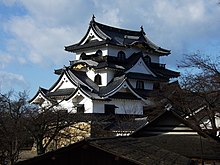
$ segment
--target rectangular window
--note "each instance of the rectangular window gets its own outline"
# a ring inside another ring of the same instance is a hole
[[[77,113],[84,113],[85,110],[84,105],[85,104],[77,104]]]
[[[116,106],[114,105],[109,104],[105,104],[105,114],[110,115],[115,114],[115,110]]]
[[[144,81],[142,81],[138,80],[136,83],[136,89],[144,89]]]

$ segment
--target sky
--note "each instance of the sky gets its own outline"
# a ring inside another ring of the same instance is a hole
[[[62,68],[64,65],[68,66],[70,61],[75,59],[75,54],[64,51],[64,47],[78,42],[85,34],[89,25],[89,23],[94,13],[96,21],[105,24],[131,30],[139,30],[142,25],[147,37],[158,46],[171,50],[171,55],[161,59],[161,63],[166,63],[167,68],[178,71],[177,64],[184,59],[184,54],[191,54],[199,52],[210,56],[215,57],[220,55],[220,6],[217,0],[134,0],[110,0],[106,1],[100,0],[7,0],[0,0],[0,92],[7,92],[11,90],[18,91],[27,91],[31,99],[40,87],[49,89],[58,78],[54,73],[54,69]]]

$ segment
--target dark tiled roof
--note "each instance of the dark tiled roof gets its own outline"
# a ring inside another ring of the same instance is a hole
[[[83,92],[87,97],[94,99],[98,99],[99,101],[99,99],[103,100],[99,95],[98,91],[92,90],[90,89],[86,86],[79,86],[79,90]]]
[[[130,121],[117,120],[114,122],[113,122],[105,128],[105,130],[109,130],[118,132],[121,131],[128,131],[132,132],[136,130],[142,126],[148,123],[148,122],[147,118],[135,118],[137,119],[129,120]],[[131,116],[130,118],[132,118]],[[129,116],[128,117],[129,119]]]
[[[93,21],[92,24],[95,28],[96,29],[98,29],[97,32],[103,33],[108,36],[108,40],[109,38],[114,44],[119,45],[132,45],[138,43],[144,44],[153,49],[156,51],[157,51],[161,52],[159,53],[170,54],[170,51],[159,47],[152,43],[145,35],[142,28],[140,31],[136,31],[123,29],[113,27],[106,25]]]
[[[164,149],[152,144],[147,142],[145,139],[141,138],[133,138],[127,137],[125,138],[116,138],[99,140],[95,140],[90,142],[90,144],[103,150],[125,158],[129,160],[132,160],[136,162],[143,165],[148,164],[156,164],[160,165],[164,164],[169,165],[174,164],[183,165],[187,165],[190,161],[190,159],[173,152]]]
[[[116,89],[124,82],[125,78],[126,77],[122,76],[120,77],[115,78],[111,83],[110,83],[106,86],[101,87],[99,91],[100,96],[106,96],[110,93],[114,91]]]
[[[39,91],[40,91],[44,94],[46,94],[48,91],[49,90],[41,87],[39,87]]]
[[[99,89],[98,85],[95,83],[89,78],[88,77],[86,74],[86,72],[74,70],[73,69],[69,69],[68,72],[71,78],[72,79],[76,81],[77,81],[78,84],[85,86],[90,88],[90,90],[93,90],[97,92]]]
[[[120,137],[115,138],[93,139],[84,140],[59,149],[21,162],[16,163],[19,165],[44,164],[56,164],[60,165],[64,163],[65,164],[74,164],[72,163],[81,164],[103,164],[106,159],[112,162],[105,162],[109,165],[118,163],[117,164],[147,165],[145,164],[154,165],[174,165],[172,164],[181,165],[187,165],[190,163],[190,159],[178,154],[164,149],[152,144],[148,143],[145,139],[140,138]],[[101,155],[105,157],[100,158]],[[112,159],[109,159],[110,155]],[[90,162],[87,161],[90,160]]]
[[[134,91],[140,96],[143,98],[145,98],[151,96],[152,96],[153,92],[152,90],[142,89],[137,89],[133,88],[133,92]]]
[[[168,81],[169,78],[177,77],[181,74],[179,72],[171,71],[173,70],[166,69],[164,65],[156,63],[145,63],[148,67],[157,77],[152,77],[154,76],[144,74],[142,75],[139,73],[131,74],[133,73],[128,73],[128,77],[129,75],[131,79],[132,77],[130,76],[132,76],[137,79],[146,77],[146,80],[153,80]],[[107,67],[111,68],[120,69],[125,71],[130,69],[130,68],[134,66],[140,58],[143,58],[143,61],[145,61],[143,57],[143,53],[141,52],[137,52],[139,53],[134,53],[128,58],[123,61],[119,61],[117,57],[109,57],[105,59],[106,60],[102,62],[97,65],[96,69],[101,68]]]
[[[73,84],[82,88],[82,91],[92,98],[97,99],[107,96],[117,89],[122,83],[126,78],[129,85],[129,79],[133,79],[138,80],[136,79],[155,81],[168,81],[170,77],[174,77],[173,75],[177,74],[177,72],[174,72],[159,66],[154,65],[152,68],[151,65],[146,64],[152,72],[156,74],[157,78],[152,75],[140,73],[135,73],[131,72],[125,73],[127,69],[127,71],[141,58],[143,58],[143,52],[137,52],[139,53],[134,53],[127,59],[123,62],[114,57],[103,57],[101,62],[98,62],[91,59],[74,61],[74,62],[71,66],[58,70],[61,74],[60,77],[54,85],[50,89],[50,90],[54,88],[60,80],[63,74],[66,74],[67,76]],[[81,64],[82,63],[92,67],[96,69],[101,69],[106,67],[118,70],[116,76],[107,86],[102,86],[100,87],[88,77],[85,71],[75,70],[77,69],[72,69],[73,65]],[[135,93],[142,98],[147,98],[145,97],[150,96],[150,92],[147,90],[140,90],[133,88],[130,84],[130,86]],[[128,98],[133,99],[137,99],[137,96],[128,94],[127,96],[122,93],[118,93],[110,97],[115,98],[119,98],[119,96],[125,99]],[[59,95],[69,94],[68,92],[57,91],[48,95],[48,96],[52,96]]]
[[[159,116],[152,121],[148,124],[138,130],[132,134],[132,136],[137,137],[143,137],[155,135],[171,133],[174,134],[190,134],[194,135],[198,132],[202,135],[206,136],[207,135],[203,134],[199,128],[193,125],[187,121],[185,120],[179,115],[172,110],[169,111],[165,110],[164,113]]]
[[[50,97],[53,96],[67,96],[73,93],[75,90],[74,88],[66,88],[64,89],[59,89],[53,92],[48,93],[46,96]]]
[[[214,140],[195,135],[159,135],[157,136],[143,137],[143,140],[151,144],[159,147],[179,154],[185,156],[189,158],[193,158],[209,160],[220,160],[220,144]]]
[[[164,113],[149,123],[138,130],[131,136],[139,138],[146,142],[164,149],[184,156],[190,158],[209,160],[220,160],[220,144],[208,136],[203,132],[193,125],[181,117],[176,113],[172,111],[165,111]]]
[[[55,74],[60,75],[61,75],[64,69],[62,68],[60,69],[55,69],[54,72]]]
[[[100,62],[95,68],[95,69],[99,69],[109,67],[107,68],[118,69],[116,70],[120,69],[118,70],[124,70],[125,69],[124,66],[120,65],[121,64],[117,65],[116,63],[113,63],[105,61],[106,62]]]
[[[160,81],[158,80],[162,81],[166,81],[166,80],[159,77],[155,77],[152,75],[140,73],[139,73],[130,72],[126,74],[126,77],[132,79],[146,80],[155,81]]]
[[[102,46],[106,44],[110,44],[120,46],[124,46],[128,45],[131,46],[139,44],[143,45],[146,49],[150,49],[155,51],[156,52],[161,55],[166,55],[170,54],[170,51],[157,46],[148,39],[142,29],[139,31],[135,31],[122,29],[113,27],[99,23],[93,20],[92,20],[86,34],[79,43],[65,47],[65,50],[73,52],[80,49],[92,47],[97,46]],[[93,40],[82,45],[81,46],[82,43],[86,38],[91,28],[99,37],[103,39],[103,41],[99,41]]]
[[[113,95],[108,98],[122,99],[129,99],[134,100],[138,100],[140,99],[136,97],[138,96],[136,96],[132,93],[125,92],[127,93],[123,92],[118,92]]]
[[[142,57],[143,57],[143,53],[141,52],[137,52],[139,53],[133,53],[128,59],[127,57],[125,64],[127,65],[125,65],[127,70],[131,68],[135,63],[137,63],[138,60]]]
[[[153,68],[155,74],[156,73],[158,75],[160,75],[164,77],[169,78],[179,77],[181,75],[179,74],[181,73],[177,72],[164,68],[160,67],[162,68]]]
[[[65,50],[68,51],[74,51],[83,49],[88,48],[99,47],[106,46],[104,45],[111,43],[108,41],[91,41],[93,42],[89,42],[82,45],[75,44],[70,46],[65,47]]]

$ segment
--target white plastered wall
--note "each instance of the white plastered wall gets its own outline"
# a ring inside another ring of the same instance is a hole
[[[105,111],[105,104],[111,104],[116,106],[119,107],[115,109],[115,113],[118,114],[134,114],[139,115],[143,114],[143,107],[144,103],[140,100],[136,100],[118,99],[112,99],[112,101],[97,101],[95,100],[93,101],[94,111],[92,112],[97,113],[104,113]]]
[[[101,70],[97,72],[96,72],[93,70],[88,70],[86,73],[89,78],[93,81],[94,81],[95,76],[98,74],[100,74],[102,83],[101,87],[102,86],[106,86],[114,77],[114,71],[112,70],[103,69],[105,70]]]
[[[62,103],[61,101],[59,105],[64,109],[68,110],[68,112],[76,113],[74,112],[76,112],[74,108],[74,106],[71,99],[67,100],[63,100]]]
[[[120,100],[113,100],[113,101],[118,108],[116,108],[116,114],[139,114],[139,115],[143,114],[143,102],[139,100],[134,100],[120,99],[122,100],[118,99]]]
[[[100,101],[94,100],[93,101],[93,113],[104,113],[104,104],[109,102]]]
[[[104,57],[105,56],[109,55],[112,56],[117,57],[117,55],[119,51],[123,51],[125,54],[127,59],[128,58],[134,53],[137,53],[141,51],[143,50],[142,49],[134,48],[128,48],[114,47],[107,45],[103,46],[105,47],[100,47],[94,50],[94,48],[90,48],[82,51],[76,52],[76,60],[79,60],[81,53],[83,53],[83,52],[87,54],[88,55],[95,54],[97,50],[101,50]],[[147,55],[151,57],[151,62],[155,63],[159,63],[160,61],[160,57],[157,55],[150,54],[146,52],[143,51],[144,52],[144,56],[146,56]]]
[[[151,52],[151,54],[147,52],[142,53],[145,55],[143,56],[147,56],[147,55],[151,58],[151,62],[155,63],[159,63],[160,61],[160,56],[152,54]]]
[[[123,51],[125,54],[127,59],[128,58],[134,53],[136,53],[140,52],[140,50],[131,48],[124,49],[124,48],[109,47],[107,48],[108,52],[107,50],[108,55],[112,56],[117,57],[119,51]]]
[[[94,71],[95,70],[91,70],[91,69],[86,72],[86,73],[89,78],[93,81],[94,81],[94,78],[96,74]]]
[[[83,113],[93,113],[93,104],[92,100],[87,97],[86,97],[80,102],[78,103],[80,104],[84,104],[85,112]]]
[[[104,47],[99,47],[95,49],[94,48],[90,48],[82,51],[76,52],[76,60],[79,60],[80,56],[83,52],[87,54],[88,55],[95,54],[97,50],[101,50],[102,51],[102,55],[104,56],[108,56],[108,55],[110,56],[117,57],[119,51],[123,51],[125,54],[127,59],[128,58],[134,53],[137,53],[141,51],[142,50],[131,48],[126,48],[128,49],[118,47],[114,47],[106,46]]]
[[[101,75],[102,85],[100,86],[106,86],[114,77],[114,71],[112,70],[105,70],[107,69],[100,71],[99,74]]]
[[[83,104],[84,106],[85,112],[83,113],[93,113],[93,103],[91,99],[82,93],[82,92],[79,91],[71,98],[70,99],[72,103],[72,106],[75,110],[76,113],[76,108],[77,104]]]

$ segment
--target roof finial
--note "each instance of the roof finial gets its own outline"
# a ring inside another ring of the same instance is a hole
[[[93,13],[92,20],[93,21],[95,21],[95,15]]]
[[[95,22],[95,18],[94,13],[90,22],[90,26],[91,25]]]
[[[142,24],[140,28],[142,33],[145,34],[144,29]]]

